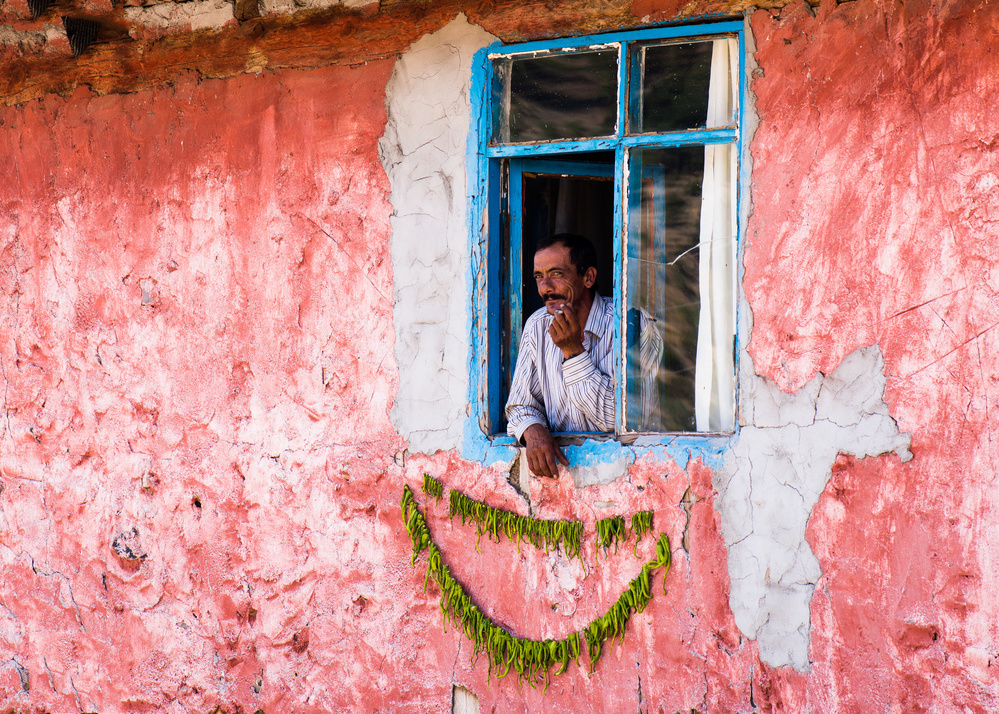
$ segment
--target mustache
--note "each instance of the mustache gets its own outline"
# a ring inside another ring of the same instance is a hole
[[[566,301],[569,299],[565,296],[560,294],[552,293],[543,297],[546,302],[552,300],[562,300]]]

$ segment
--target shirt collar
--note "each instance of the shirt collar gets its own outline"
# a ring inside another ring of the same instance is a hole
[[[600,339],[603,337],[609,322],[606,318],[607,305],[609,300],[596,293],[595,293],[586,324],[583,331],[592,334],[595,338]]]

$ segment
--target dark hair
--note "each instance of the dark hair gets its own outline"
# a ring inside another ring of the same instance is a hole
[[[568,233],[558,233],[546,237],[539,240],[535,249],[535,253],[556,245],[563,245],[569,249],[570,260],[581,276],[591,267],[596,267],[596,253],[593,245],[588,239],[581,235]]]

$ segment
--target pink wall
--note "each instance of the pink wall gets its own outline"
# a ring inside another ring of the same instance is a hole
[[[311,657],[295,643],[343,618],[342,583],[381,577],[362,554],[388,539],[387,562],[402,562],[404,544],[398,532],[398,485],[375,487],[400,444],[386,417],[396,381],[392,344],[387,182],[375,149],[384,124],[384,86],[393,64],[384,61],[361,70],[333,69],[198,83],[182,77],[174,88],[124,96],[93,97],[85,91],[1,112],[0,153],[16,168],[2,173],[3,365],[7,416],[3,431],[0,646],[30,673],[30,700],[9,689],[13,669],[4,670],[3,705],[72,709],[157,709],[176,697],[192,710],[207,711],[221,701],[256,708],[252,687],[264,667],[269,675],[259,700],[272,712]],[[110,546],[116,534],[135,527],[147,559],[138,564],[120,561]],[[336,660],[331,637],[323,659]]]
[[[641,461],[627,483],[575,491],[567,482],[535,484],[537,515],[592,519],[606,500],[627,512],[651,506],[675,545],[668,592],[633,620],[624,645],[610,647],[592,678],[573,666],[543,695],[508,678],[488,681],[484,660],[470,664],[470,642],[441,625],[435,589],[423,594],[423,567],[413,570],[397,503],[403,486],[428,471],[477,498],[523,510],[501,475],[446,453],[394,462],[404,445],[387,418],[396,388],[388,187],[377,153],[391,63],[202,81],[180,76],[173,87],[99,98],[84,90],[0,111],[0,291],[0,350],[6,410],[0,447],[0,710],[200,711],[444,711],[454,681],[477,693],[484,711],[739,711],[994,710],[998,705],[999,611],[996,474],[999,355],[999,86],[995,81],[999,6],[981,3],[878,3],[859,0],[808,12],[803,4],[751,16],[761,69],[753,85],[761,122],[752,146],[754,211],[747,230],[745,290],[755,318],[749,351],[758,372],[793,390],[861,346],[878,343],[885,354],[890,412],[912,436],[914,460],[840,458],[807,532],[824,572],[812,602],[811,673],[763,666],[728,610],[728,569],[708,467]],[[458,578],[491,614],[528,636],[563,636],[605,610],[642,563],[624,549],[585,578],[556,557],[483,541],[477,553],[468,528],[448,524],[443,505],[427,508],[429,521]],[[145,560],[122,560],[110,545],[120,534]],[[689,485],[695,498],[689,524],[680,503]],[[567,600],[551,578],[576,584]],[[25,693],[12,659],[30,675]]]
[[[999,454],[999,159],[998,6],[989,2],[823,4],[814,19],[800,3],[776,18],[759,11],[752,16],[762,74],[754,84],[761,124],[753,146],[755,211],[749,227],[745,286],[756,318],[750,350],[758,371],[790,389],[800,385],[818,370],[829,372],[854,348],[877,342],[884,352],[888,377],[885,399],[901,430],[911,431],[913,461],[842,459],[811,519],[808,537],[825,573],[812,603],[812,674],[807,677],[780,672],[768,675],[774,694],[794,710],[995,710],[999,661],[999,559],[994,550],[999,522],[995,480]]]

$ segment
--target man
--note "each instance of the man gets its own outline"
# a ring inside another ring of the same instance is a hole
[[[537,475],[558,478],[558,464],[568,465],[567,459],[552,437],[552,432],[598,432],[611,430],[614,424],[615,408],[613,373],[613,304],[596,292],[595,252],[591,243],[580,235],[556,234],[539,242],[534,257],[534,277],[545,306],[534,313],[524,325],[518,359],[506,408],[509,434],[525,445],[529,468]]]

